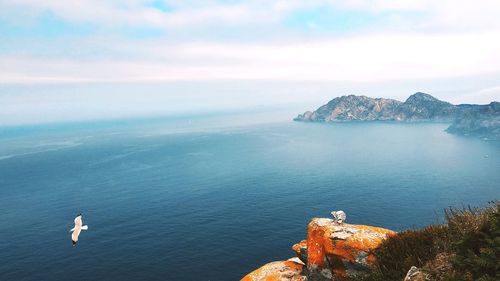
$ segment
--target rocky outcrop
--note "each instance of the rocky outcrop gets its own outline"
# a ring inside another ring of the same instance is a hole
[[[458,107],[446,102],[437,99],[430,95],[418,92],[412,95],[395,110],[394,120],[399,121],[423,121],[446,122],[451,122],[458,115],[460,110]]]
[[[304,271],[304,266],[303,264],[288,260],[289,261],[278,261],[269,263],[254,271],[244,277],[241,281],[280,281],[284,280],[297,281],[306,281],[307,279],[306,273]]]
[[[441,101],[427,94],[418,92],[412,95],[404,102],[391,99],[377,98],[372,98],[364,96],[357,96],[353,95],[343,96],[334,99],[322,106],[313,112],[308,111],[303,114],[297,116],[294,120],[298,121],[315,122],[354,121],[434,121],[445,122],[453,120],[460,113],[461,108],[447,102]]]
[[[292,248],[292,249],[296,254],[298,259],[299,259],[305,264],[307,264],[307,240],[303,240],[298,243],[293,245]]]
[[[348,277],[353,277],[361,275],[367,271],[369,266],[375,261],[374,249],[377,249],[384,239],[391,235],[395,234],[393,231],[381,228],[369,226],[344,224],[340,225],[336,224],[331,219],[313,219],[308,226],[307,255],[307,267],[309,271],[310,280],[331,280],[334,275],[336,279]]]
[[[353,121],[392,121],[415,122],[442,122],[453,123],[446,131],[454,134],[471,135],[496,139],[500,139],[500,103],[494,101],[488,105],[454,105],[444,101],[439,100],[430,95],[418,92],[412,95],[404,102],[391,99],[377,98],[373,98],[362,96],[349,95],[336,98],[312,112],[308,111],[303,114],[300,114],[293,120],[307,122],[330,122]]]
[[[330,122],[334,121],[363,120],[393,120],[394,112],[402,103],[399,101],[389,99],[377,98],[376,99],[363,96],[358,96],[350,95],[337,98],[322,106],[313,112],[308,111],[294,119],[300,121]]]
[[[291,264],[282,262],[276,262],[268,264],[253,272],[243,278],[244,281],[269,280],[307,280],[312,281],[335,280],[341,280],[350,277],[363,275],[374,262],[376,258],[374,252],[387,237],[396,234],[392,231],[387,229],[363,225],[341,224],[337,224],[333,220],[324,218],[316,218],[311,220],[308,226],[308,238],[294,245],[292,249],[296,254],[299,260],[306,264],[301,266],[297,265],[292,266]],[[298,260],[294,264],[301,264]],[[301,279],[289,279],[291,278],[303,278]],[[282,279],[268,279],[271,278],[278,278]],[[289,268],[295,268],[293,271]]]

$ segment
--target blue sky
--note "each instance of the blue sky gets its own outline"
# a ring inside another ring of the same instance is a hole
[[[274,104],[322,103],[333,97],[346,94],[393,97],[403,100],[415,91],[424,91],[454,103],[474,102],[485,103],[500,98],[500,5],[498,1],[360,0],[345,1],[327,0],[230,1],[106,0],[68,1],[50,0],[1,0],[0,6],[0,125],[118,117],[130,115],[165,114],[173,113],[193,99],[204,105],[203,110]],[[219,104],[212,102],[215,96],[225,101]],[[170,105],[163,108],[154,107],[160,102]],[[137,100],[141,100],[142,108],[137,110]],[[113,104],[113,111],[102,105]]]

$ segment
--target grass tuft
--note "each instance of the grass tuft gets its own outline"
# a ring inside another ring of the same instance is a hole
[[[470,207],[458,209],[448,208],[445,212],[446,223],[439,225],[431,225],[421,229],[412,229],[401,232],[397,235],[387,239],[376,252],[377,261],[367,276],[361,280],[366,281],[402,281],[406,275],[407,271],[413,266],[420,268],[425,274],[427,280],[448,281],[454,280],[459,281],[479,280],[481,281],[500,280],[500,201],[495,201],[485,208],[474,208]]]

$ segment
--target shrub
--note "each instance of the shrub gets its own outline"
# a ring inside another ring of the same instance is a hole
[[[397,235],[386,240],[376,252],[377,262],[370,275],[366,280],[403,280],[408,270],[411,266],[421,267],[431,260],[435,258],[437,254],[448,250],[449,245],[448,228],[444,225],[433,225],[420,229],[412,229],[401,232]]]
[[[472,227],[467,231],[463,232],[461,239],[454,243],[455,257],[452,262],[458,276],[467,276],[473,280],[479,280],[483,281],[492,280],[500,280],[500,204],[496,201],[496,206],[483,212],[479,213],[480,220]],[[456,215],[451,219],[456,219]],[[478,214],[478,212],[473,213]]]
[[[500,201],[490,202],[494,205],[483,209],[473,208],[449,209],[445,210],[446,223],[441,225],[433,225],[420,229],[407,230],[387,239],[376,252],[377,260],[370,273],[362,280],[369,281],[389,281],[393,280],[402,281],[411,266],[417,266],[427,273],[431,280],[452,280],[461,281],[478,280],[483,281],[500,280]]]

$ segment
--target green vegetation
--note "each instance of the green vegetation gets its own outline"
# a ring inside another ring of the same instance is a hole
[[[363,281],[389,281],[393,280],[402,281],[412,265],[421,268],[422,277],[413,280],[465,281],[478,280],[483,281],[500,280],[500,201],[496,201],[484,209],[476,208],[451,209],[445,210],[446,223],[439,225],[433,225],[420,229],[413,229],[404,231],[386,240],[376,253],[378,259],[370,274],[363,279]]]

